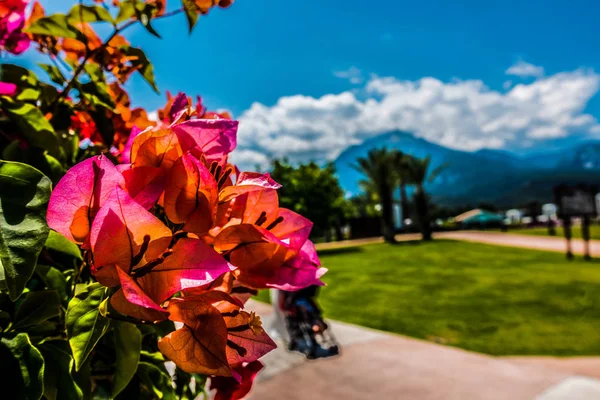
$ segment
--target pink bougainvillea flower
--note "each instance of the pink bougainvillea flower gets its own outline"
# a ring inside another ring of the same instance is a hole
[[[239,302],[226,293],[219,291],[209,291],[198,295],[172,299],[167,309],[170,313],[169,319],[184,324],[182,328],[170,334],[159,341],[159,348],[163,354],[173,361],[182,369],[187,372],[224,376],[232,376],[240,381],[241,376],[231,370],[230,365],[246,362],[252,362],[275,348],[275,344],[267,335],[261,325],[260,319],[252,313],[243,311]]]
[[[141,132],[136,127],[116,141],[111,150],[126,163],[115,166],[105,156],[93,157],[73,167],[57,185],[51,197],[47,217],[49,226],[86,249],[86,260],[97,282],[112,288],[107,316],[121,318],[129,317],[149,324],[169,320],[177,323],[177,329],[158,341],[159,350],[183,371],[226,378],[213,378],[212,383],[220,400],[241,398],[247,394],[257,373],[263,367],[257,360],[276,347],[263,328],[259,318],[243,309],[244,301],[259,288],[275,288],[293,291],[312,285],[322,285],[320,278],[326,271],[320,264],[313,244],[308,239],[313,223],[294,212],[280,207],[277,191],[281,186],[267,174],[241,172],[228,162],[228,155],[236,146],[237,121],[222,119],[192,119],[197,112],[190,98],[180,94],[169,98],[170,104],[162,113],[162,122]],[[79,118],[80,130],[92,140],[93,135],[85,119]],[[15,89],[0,82],[0,93],[10,93]]]
[[[261,187],[266,188],[274,189],[278,189],[282,187],[282,185],[278,183],[271,177],[269,173],[244,172],[240,173],[236,182],[236,186],[245,186],[252,185]]]
[[[131,161],[131,150],[134,140],[142,131],[143,130],[139,129],[136,125],[131,130],[131,132],[126,142],[122,151],[121,158],[121,162],[124,163],[130,163]]]
[[[115,268],[118,275],[121,287],[111,298],[111,304],[115,310],[121,313],[141,320],[150,321],[159,321],[167,319],[168,312],[162,308],[152,299],[142,289],[138,284],[135,279],[119,268]]]
[[[218,206],[214,227],[211,231],[211,235],[215,236],[224,228],[231,225],[243,223],[250,223],[270,221],[275,220],[279,204],[276,190],[281,186],[273,180],[268,173],[264,174],[252,173],[241,173],[238,178],[235,185],[225,187],[219,193],[219,208]]]
[[[170,221],[178,224],[187,222],[194,212],[199,215],[194,218],[201,225],[195,229],[189,230],[189,225],[187,231],[202,234],[210,229],[216,210],[218,199],[218,184],[208,168],[191,153],[186,153],[174,164],[168,175],[165,188],[164,205],[165,212]]]
[[[55,187],[51,195],[47,215],[47,222],[50,227],[72,241],[78,244],[83,244],[89,236],[91,225],[97,212],[113,191],[115,187],[124,185],[124,178],[107,157],[101,155],[87,159],[71,168]]]
[[[144,131],[135,138],[131,150],[131,161],[134,166],[154,166],[167,170],[185,153],[195,149],[202,152],[209,166],[214,160],[222,165],[226,165],[227,155],[236,147],[236,135],[238,122],[231,120],[191,120],[166,128],[160,128]]]
[[[172,126],[173,131],[175,132],[184,150],[189,150],[198,147],[203,153],[206,158],[207,165],[215,161],[221,165],[227,164],[227,155],[235,149],[236,145],[236,137],[238,125],[238,121],[226,119],[198,119],[186,121]]]
[[[3,49],[13,54],[20,54],[26,50],[30,44],[30,39],[28,35],[22,32],[25,22],[24,8],[29,1],[9,1],[0,3],[0,50]]]
[[[187,96],[183,93],[179,93],[174,99],[169,111],[169,117],[172,124],[178,123],[181,118],[187,113],[191,110],[191,106],[189,103]]]
[[[239,268],[233,272],[240,283],[257,289],[270,287],[286,290],[297,290],[314,284],[323,285],[319,278],[325,273],[326,269],[320,268],[314,247],[308,239],[312,225],[310,221],[296,213],[286,209],[280,208],[269,214],[262,211],[257,221],[253,223],[248,223],[243,220],[240,224],[229,224],[217,234],[214,240],[214,248],[219,252],[228,256],[231,263]]]
[[[182,122],[191,118],[200,119],[232,119],[231,115],[226,111],[221,111],[217,112],[213,111],[207,111],[202,102],[202,98],[200,96],[196,96],[196,105],[194,106],[192,98],[187,96],[183,93],[179,93],[175,96],[172,96],[167,90],[167,103],[163,109],[159,109],[157,113],[160,121],[165,125],[170,125]]]
[[[307,240],[302,247],[297,255],[291,259],[283,263],[281,267],[276,271],[275,277],[268,282],[265,286],[287,291],[295,291],[313,285],[324,286],[324,283],[319,279],[327,272],[327,268],[320,268],[320,263],[314,245],[311,241]]]
[[[95,216],[91,229],[90,239],[91,247],[94,257],[94,267],[98,269],[109,265],[115,265],[130,273],[137,267],[159,257],[168,247],[171,241],[172,233],[160,220],[131,198],[127,192],[119,187],[115,187]]]
[[[259,317],[252,313],[241,310],[240,306],[232,302],[222,301],[213,304],[221,313],[225,321],[228,333],[227,338],[227,346],[226,350],[227,360],[230,365],[246,362],[251,362],[256,360],[276,348],[277,346],[264,330]]]
[[[192,298],[176,298],[169,302],[167,310],[170,314],[169,319],[173,321],[183,323],[182,327],[159,340],[158,346],[161,353],[174,362],[182,370],[189,373],[196,373],[208,375],[233,376],[226,355],[227,337],[227,326],[220,312],[209,302],[199,297]],[[221,293],[227,297],[226,293],[214,291],[209,293]]]
[[[299,251],[308,239],[313,226],[312,222],[299,214],[284,208],[279,208],[277,211],[277,217],[272,221],[266,220],[262,225],[280,240],[288,244],[289,249],[296,253]]]
[[[172,252],[160,264],[143,274],[134,274],[140,276],[135,279],[146,294],[156,302],[160,304],[176,293],[184,289],[200,287],[211,283],[224,274],[230,271],[234,267],[219,254],[201,240],[190,238],[180,238],[172,248]]]
[[[112,265],[99,269],[95,274],[96,279],[103,284],[110,287],[120,284],[122,293],[117,292],[110,302],[117,311],[135,318],[152,321],[165,319],[168,314],[159,306],[177,292],[184,290],[190,293],[204,293],[200,288],[206,287],[225,274],[229,273],[233,267],[220,255],[199,239],[180,238],[171,249],[163,255],[152,260],[136,269],[132,270],[131,275],[127,274],[122,268],[116,268]],[[194,292],[191,289],[199,289]]]
[[[0,18],[6,17],[12,12],[16,12],[22,14],[25,12],[25,8],[30,2],[30,0],[2,0],[0,3]]]
[[[139,204],[146,209],[150,209],[156,202],[162,194],[165,188],[166,177],[163,170],[158,167],[140,166],[131,169],[129,164],[127,167],[122,167],[121,171],[125,180],[125,186],[130,196]]]
[[[254,361],[249,363],[244,363],[232,366],[233,373],[239,375],[238,379],[231,377],[222,377],[216,376],[210,378],[210,390],[216,390],[214,400],[236,400],[243,399],[250,391],[252,387],[254,379],[264,366],[260,361]]]
[[[158,128],[156,129],[148,129],[137,135],[132,144],[131,151],[131,162],[133,167],[146,166],[161,168],[167,172],[183,153],[181,146],[176,136],[173,131],[167,128]]]
[[[224,188],[219,194],[219,205],[215,226],[210,232],[214,239],[213,243],[216,250],[228,256],[230,261],[239,269],[233,272],[240,283],[256,289],[272,287],[288,290],[295,290],[315,284],[323,285],[319,278],[327,271],[320,268],[316,253],[308,238],[313,225],[310,221],[298,214],[287,209],[279,208],[276,190],[280,187],[268,174],[240,173],[235,185]]]
[[[17,92],[17,87],[15,84],[6,82],[1,82],[0,80],[0,95],[5,96],[14,96]]]

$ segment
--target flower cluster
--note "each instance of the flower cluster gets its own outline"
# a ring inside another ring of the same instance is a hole
[[[5,50],[13,54],[20,54],[29,48],[30,41],[29,37],[22,30],[25,24],[25,9],[30,0],[5,0],[0,3],[0,50]]]
[[[146,322],[175,321],[180,328],[159,340],[158,346],[161,352],[185,372],[224,377],[213,382],[213,386],[226,388],[233,394],[227,398],[244,391],[260,367],[256,360],[274,348],[275,344],[266,334],[258,317],[244,310],[244,301],[257,289],[274,288],[294,290],[321,283],[320,278],[326,270],[321,268],[314,246],[308,239],[312,223],[300,215],[278,206],[277,190],[280,186],[267,174],[240,172],[228,162],[228,155],[236,146],[237,121],[226,119],[192,119],[191,102],[182,94],[174,98],[163,123],[131,136],[128,163],[115,166],[106,156],[95,156],[72,167],[52,191],[47,217],[49,226],[83,248],[96,281],[111,288],[108,313]],[[223,384],[227,377],[237,384]]]

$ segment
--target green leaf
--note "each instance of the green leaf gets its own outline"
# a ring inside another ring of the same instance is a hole
[[[119,23],[132,18],[136,15],[136,9],[137,1],[126,0],[119,4],[119,12],[114,22]]]
[[[113,19],[109,12],[104,8],[97,5],[79,5],[74,6],[70,11],[67,17],[68,20],[75,23],[80,22],[99,22],[104,21],[113,23]]]
[[[11,317],[9,313],[5,311],[0,311],[0,332],[2,332],[9,328],[11,324]]]
[[[37,170],[29,165],[13,162],[0,161],[0,272],[3,276],[2,280],[10,298],[14,301],[19,297],[35,269],[37,258],[47,238],[49,230],[45,217],[46,211],[51,189],[51,181]]]
[[[87,63],[84,68],[84,70],[88,75],[92,81],[97,82],[105,83],[105,79],[104,74],[102,68],[99,64],[93,63]]]
[[[65,275],[55,268],[51,266],[40,264],[38,263],[36,267],[36,272],[40,278],[44,281],[45,285],[49,288],[56,291],[62,303],[65,304],[68,299],[69,293],[67,286],[67,281]]]
[[[0,96],[0,103],[4,111],[18,126],[22,134],[31,145],[47,150],[54,157],[60,158],[60,151],[58,139],[51,124],[45,119],[39,108],[32,104],[16,101],[4,96]]]
[[[140,49],[127,46],[123,46],[119,49],[125,53],[126,55],[135,57],[135,59],[131,60],[132,65],[138,68],[138,71],[142,76],[150,85],[156,93],[160,93],[155,83],[154,73],[153,70],[153,66],[148,59],[144,52]]]
[[[37,101],[40,96],[40,83],[34,73],[22,67],[10,64],[2,64],[0,67],[0,81],[12,83],[18,86],[18,93],[15,97],[16,100],[23,101]]]
[[[51,230],[45,243],[45,246],[50,249],[69,255],[79,260],[83,260],[80,250],[78,246],[67,239],[61,234]]]
[[[94,283],[89,285],[75,295],[69,303],[66,318],[67,331],[70,344],[75,362],[76,370],[79,370],[85,362],[88,356],[102,336],[105,334],[109,326],[109,320],[100,315],[98,308],[106,294],[106,289],[98,283]]]
[[[107,115],[106,108],[99,106],[95,110],[91,111],[90,114],[102,138],[104,143],[109,147],[113,144],[115,133],[114,120]]]
[[[6,146],[0,157],[6,161],[13,161],[27,164],[37,169],[52,180],[53,183],[57,183],[64,174],[65,171],[59,161],[45,152],[44,150],[37,147],[29,147],[24,149],[20,148],[19,141],[15,140]]]
[[[43,343],[39,348],[45,362],[44,379],[44,396],[49,400],[80,400],[83,396],[82,392],[75,382],[71,374],[73,367],[73,359],[71,355],[68,342],[63,340],[56,340]]]
[[[39,350],[31,344],[27,333],[21,333],[13,337],[3,337],[0,341],[0,378],[0,384],[3,388],[6,398],[35,400],[42,398],[43,390],[44,360]]]
[[[36,101],[39,99],[40,95],[40,90],[35,88],[24,88],[17,94],[16,99],[20,101]]]
[[[112,395],[113,397],[120,393],[129,383],[137,371],[140,358],[141,345],[142,341],[142,336],[140,330],[133,324],[120,321],[115,321],[114,326],[115,351],[116,359],[116,370],[113,380]]]
[[[110,110],[114,109],[115,105],[111,96],[108,91],[108,87],[105,83],[99,82],[89,82],[80,86],[80,92],[87,101],[95,106],[99,105],[106,108]]]
[[[151,24],[154,8],[152,5],[148,4],[141,10],[136,7],[136,15],[138,20],[139,20],[149,33],[161,39],[161,36],[154,29]]]
[[[82,391],[84,395],[85,400],[92,400],[92,382],[91,377],[92,375],[91,360],[87,360],[82,366],[79,371],[74,371],[73,374],[74,380],[77,385]]]
[[[39,82],[37,78],[34,73],[27,69],[20,66],[15,65],[11,64],[0,64],[0,81],[13,83],[21,87],[36,87]]]
[[[21,159],[22,151],[20,147],[20,141],[18,140],[13,140],[12,142],[7,145],[4,149],[2,153],[1,158],[8,161],[17,161]]]
[[[14,329],[21,329],[33,326],[41,323],[60,314],[61,304],[57,291],[53,290],[46,290],[42,291],[36,291],[27,293],[15,312],[15,320]]]
[[[148,362],[154,364],[162,364],[166,361],[162,353],[158,352],[152,352],[144,350],[142,350],[140,356],[140,360],[143,362]]]
[[[65,79],[58,67],[55,66],[50,64],[38,63],[38,64],[49,76],[52,81],[53,82],[61,86],[65,84]]]
[[[165,400],[175,400],[176,398],[174,390],[171,384],[171,378],[166,372],[166,371],[152,364],[140,361],[137,373],[141,384],[141,389],[146,391],[152,394],[153,398]]]
[[[39,101],[43,104],[50,105],[58,95],[58,91],[56,87],[52,85],[44,83],[40,83],[39,88],[40,86],[40,96]],[[64,102],[58,106],[66,106]]]
[[[79,40],[86,41],[85,37],[82,38],[83,34],[70,24],[66,15],[57,13],[46,17],[43,17],[35,21],[28,27],[24,31],[32,34],[52,36],[66,38],[78,39]]]
[[[197,21],[199,16],[199,12],[198,8],[193,0],[182,0],[182,4],[185,12],[188,24],[189,32],[191,33]]]
[[[40,169],[52,180],[53,184],[57,184],[60,179],[64,175],[65,171],[60,162],[54,157],[48,154],[44,154],[44,158],[43,169],[41,166]]]

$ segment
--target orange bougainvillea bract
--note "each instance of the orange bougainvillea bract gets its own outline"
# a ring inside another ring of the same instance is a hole
[[[91,271],[100,283],[111,288],[110,305],[115,313],[148,323],[172,320],[180,327],[159,340],[158,349],[185,372],[226,377],[213,383],[217,387],[230,379],[235,382],[221,398],[235,398],[249,390],[249,383],[261,366],[257,360],[275,347],[255,314],[244,310],[244,299],[235,288],[246,287],[245,292],[269,288],[296,290],[312,285],[322,285],[320,278],[326,271],[320,264],[313,244],[308,239],[313,223],[293,211],[279,207],[277,192],[280,186],[266,173],[239,172],[227,159],[236,146],[237,121],[221,118],[198,118],[188,98],[181,94],[169,101],[170,107],[158,124],[133,135],[123,159],[131,162],[115,165],[104,154],[88,159],[71,168],[52,192],[47,218],[49,226],[86,250]]]

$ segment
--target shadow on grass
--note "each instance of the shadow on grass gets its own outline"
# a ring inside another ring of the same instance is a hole
[[[600,255],[595,255],[597,256],[592,255],[592,258],[589,260],[585,260],[583,256],[581,255],[575,255],[575,259],[569,261],[575,261],[573,262],[581,261],[586,262],[592,264],[600,264]],[[565,258],[566,260],[566,255]]]
[[[362,248],[358,246],[354,247],[345,247],[339,248],[325,249],[321,249],[317,251],[319,256],[323,256],[346,254],[363,252]]]

